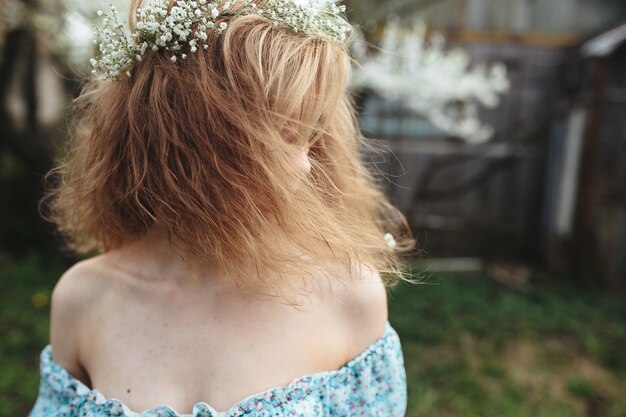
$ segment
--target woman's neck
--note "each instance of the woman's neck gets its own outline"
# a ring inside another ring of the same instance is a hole
[[[109,260],[117,267],[122,269],[143,281],[157,283],[161,281],[166,285],[182,291],[192,291],[209,286],[220,292],[234,290],[237,286],[233,279],[221,268],[209,259],[194,254],[189,247],[163,225],[154,224],[145,235],[116,249],[109,252]],[[276,231],[276,244],[287,251],[291,250],[294,256],[304,256],[282,231]],[[250,274],[259,274],[254,267],[250,266]]]

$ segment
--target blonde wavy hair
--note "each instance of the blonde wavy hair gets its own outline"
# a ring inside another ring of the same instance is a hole
[[[386,286],[410,279],[403,275],[398,254],[411,250],[414,244],[404,216],[388,201],[377,178],[366,169],[360,158],[360,145],[368,146],[360,134],[354,104],[346,86],[350,72],[349,39],[344,45],[276,26],[257,14],[232,18],[226,31],[218,36],[209,36],[208,49],[189,54],[187,59],[173,63],[165,53],[150,53],[132,67],[132,77],[114,81],[91,80],[74,103],[75,115],[69,149],[61,163],[47,175],[56,179],[43,200],[46,217],[57,225],[70,248],[80,253],[107,252],[143,236],[153,224],[162,224],[196,254],[220,266],[242,288],[269,294],[291,294],[295,276],[311,275],[310,270],[321,267],[334,272],[336,279],[357,279],[358,271],[353,265],[367,265],[381,272]],[[305,176],[296,168],[296,156],[304,147],[310,147],[311,173]],[[398,245],[389,248],[383,235],[392,232]],[[277,237],[277,230],[297,251],[288,251]],[[353,273],[336,274],[338,264]]]

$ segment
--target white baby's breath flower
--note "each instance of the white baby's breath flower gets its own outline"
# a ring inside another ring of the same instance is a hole
[[[302,32],[334,41],[343,42],[352,28],[342,15],[346,7],[337,5],[334,0],[264,0],[263,7],[259,7],[254,0],[243,0],[243,7],[231,12],[232,1],[179,0],[169,9],[169,0],[155,0],[151,5],[136,9],[136,23],[134,32],[127,35],[118,19],[119,13],[114,6],[110,5],[110,13],[97,12],[98,16],[103,16],[103,28],[96,28],[96,42],[100,55],[89,62],[102,79],[116,78],[122,73],[130,74],[130,68],[135,61],[140,61],[149,49],[155,52],[162,50],[178,52],[186,48],[194,54],[200,46],[207,50],[208,31],[220,35],[228,26],[228,22],[222,21],[216,26],[216,19],[226,16],[260,15],[272,21],[275,26],[282,25],[289,27],[295,32]],[[170,59],[175,63],[178,55],[172,55]],[[182,53],[180,58],[185,59],[188,54]]]
[[[390,233],[385,233],[384,237],[385,243],[386,243],[388,247],[392,249],[396,247],[396,242],[392,234]]]

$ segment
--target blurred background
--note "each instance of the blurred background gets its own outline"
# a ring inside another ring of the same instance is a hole
[[[390,320],[401,336],[409,380],[409,416],[626,416],[626,29],[626,1],[615,0],[346,0],[350,20],[361,30],[352,52],[359,64],[354,67],[351,88],[358,106],[363,133],[374,142],[374,149],[364,149],[364,162],[382,174],[390,198],[406,215],[419,244],[420,256],[405,262],[424,284],[410,287],[402,284],[390,291]],[[108,6],[106,1],[45,0],[0,0],[0,330],[0,417],[27,414],[36,398],[38,383],[38,354],[48,341],[49,296],[58,277],[78,259],[64,249],[61,240],[36,212],[44,175],[63,152],[71,99],[79,93],[93,49],[91,25],[96,22],[96,10]]]

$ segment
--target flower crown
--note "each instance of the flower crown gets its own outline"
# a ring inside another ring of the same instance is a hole
[[[135,30],[129,36],[120,22],[118,10],[111,4],[109,14],[98,10],[98,15],[103,17],[103,28],[96,27],[96,43],[100,52],[99,56],[90,60],[93,74],[100,74],[101,79],[117,79],[122,72],[131,77],[130,66],[136,61],[141,61],[146,52],[164,50],[172,53],[170,60],[187,59],[187,51],[194,53],[200,48],[207,49],[208,30],[220,35],[228,26],[227,21],[221,21],[218,25],[217,20],[229,17],[255,14],[268,18],[275,25],[284,25],[296,32],[301,32],[333,41],[344,42],[352,28],[342,14],[347,8],[343,5],[337,5],[335,0],[244,0],[240,8],[232,9],[234,1],[178,0],[170,7],[170,0],[156,0],[153,4],[137,9]]]

